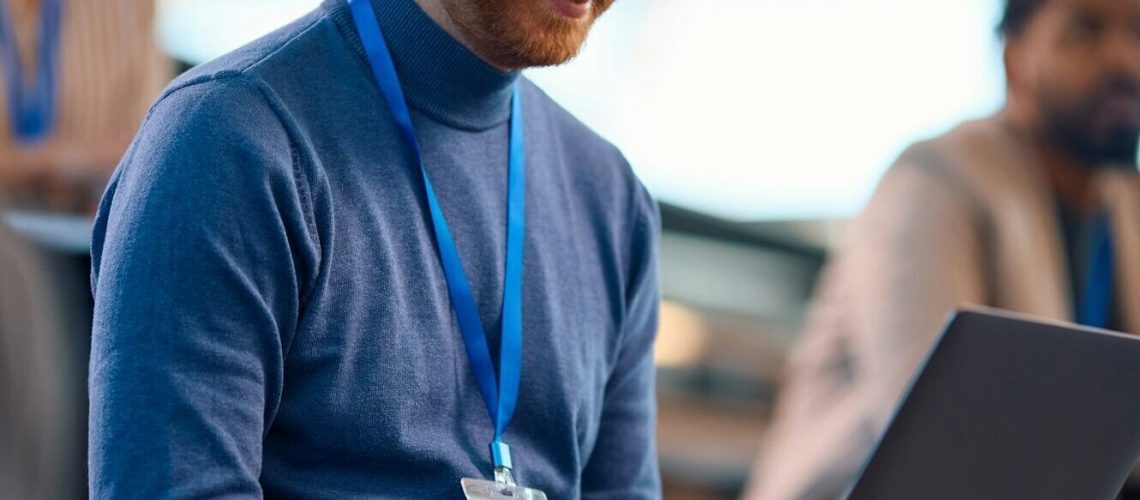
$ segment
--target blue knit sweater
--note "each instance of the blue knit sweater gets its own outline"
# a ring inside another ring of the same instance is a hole
[[[93,498],[461,498],[460,477],[489,477],[492,428],[463,347],[431,232],[421,182],[367,65],[344,0],[330,0],[313,13],[253,44],[180,77],[155,105],[109,186],[98,214],[92,250],[95,316],[90,377],[90,479]],[[524,79],[521,83],[528,169],[523,315],[524,357],[518,410],[505,439],[512,447],[519,482],[544,490],[553,498],[643,499],[661,496],[654,438],[655,412],[652,355],[659,295],[655,248],[659,231],[657,209],[620,154]],[[495,71],[442,31],[410,0],[374,0],[402,79],[431,177],[459,247],[492,347],[496,354],[505,242],[509,95],[518,74]]]

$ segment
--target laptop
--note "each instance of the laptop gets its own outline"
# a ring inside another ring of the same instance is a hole
[[[1140,338],[1067,324],[1048,322],[991,310],[968,310],[955,313],[909,387],[888,428],[846,497],[852,500],[1114,499],[1140,456]]]

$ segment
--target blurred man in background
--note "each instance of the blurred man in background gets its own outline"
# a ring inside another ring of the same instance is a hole
[[[153,0],[0,0],[0,189],[8,192],[11,202],[19,208],[75,212],[90,211],[138,127],[149,105],[169,79],[171,69],[154,40],[155,7]]]
[[[1008,0],[1001,25],[1008,90],[1006,107],[992,118],[965,124],[942,137],[911,147],[886,174],[864,214],[851,228],[849,239],[826,271],[802,341],[793,354],[768,445],[762,454],[747,497],[758,500],[827,499],[841,496],[888,422],[903,389],[949,313],[959,305],[978,304],[1135,333],[1140,332],[1140,181],[1136,174],[1137,141],[1140,136],[1140,0]]]
[[[108,188],[96,219],[92,249],[95,310],[91,364],[90,492],[97,498],[462,498],[461,480],[487,478],[543,489],[551,498],[654,499],[661,495],[654,436],[655,408],[652,354],[659,300],[656,260],[659,220],[655,204],[618,150],[592,132],[519,74],[522,68],[562,63],[573,56],[611,0],[329,0],[311,14],[240,50],[187,72],[159,99]]]

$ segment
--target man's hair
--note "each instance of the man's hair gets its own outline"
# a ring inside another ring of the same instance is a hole
[[[1004,38],[1008,39],[1020,35],[1034,15],[1045,5],[1048,0],[1006,0],[1004,12],[998,28],[999,34]]]

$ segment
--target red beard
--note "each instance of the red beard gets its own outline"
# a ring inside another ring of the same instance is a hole
[[[568,18],[557,12],[550,0],[441,0],[449,16],[477,53],[496,66],[512,69],[562,64],[575,56],[580,49],[594,21],[611,6],[614,0],[592,0],[589,15],[580,19]]]

